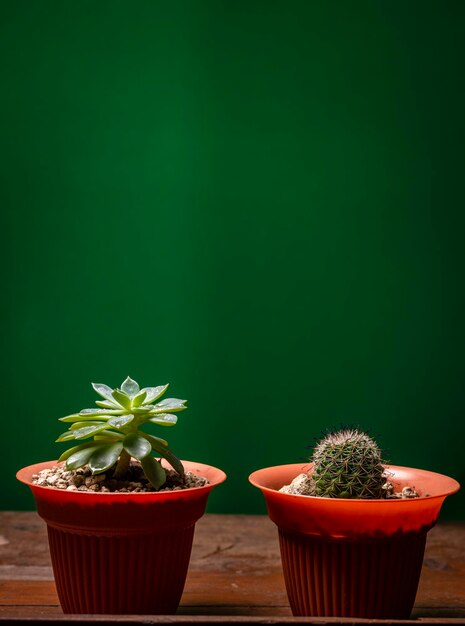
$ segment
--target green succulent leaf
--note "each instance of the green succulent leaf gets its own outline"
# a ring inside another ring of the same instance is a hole
[[[142,406],[132,407],[131,411],[138,414],[150,413],[154,410],[154,406],[152,405],[140,405]]]
[[[168,447],[168,442],[165,440],[161,438],[151,435],[151,434],[140,431],[140,435],[147,439],[151,444],[155,442],[155,445],[161,446]]]
[[[139,384],[128,376],[122,384],[121,387],[121,391],[122,391],[128,395],[131,399],[133,398],[139,393],[140,389]]]
[[[124,438],[123,443],[124,448],[129,455],[135,458],[140,461],[150,453],[152,449],[151,445],[147,439],[140,435],[136,433],[131,433]]]
[[[74,422],[69,428],[69,430],[74,431],[80,429],[84,427],[88,427],[100,425],[104,422],[100,421],[80,421],[78,422]]]
[[[130,409],[132,405],[131,400],[127,394],[120,390],[119,389],[115,389],[112,393],[113,398],[124,408],[126,409]]]
[[[113,391],[108,385],[97,383],[92,383],[93,388],[100,396],[104,398],[104,400],[108,401],[113,404],[115,404],[115,400],[114,399],[112,393],[113,395]]]
[[[72,434],[74,434],[74,438],[78,440],[83,439],[101,432],[109,428],[109,423],[104,423],[102,424],[100,423],[92,426],[87,425],[77,430],[71,431]]]
[[[124,434],[110,430],[107,430],[100,434],[95,435],[94,439],[97,440],[102,440],[111,441],[120,440],[124,438]]]
[[[82,443],[76,446],[74,446],[63,452],[61,456],[59,457],[58,462],[61,462],[67,460],[70,456],[79,451],[87,448],[94,447],[96,442],[92,440],[88,442]]]
[[[181,462],[171,451],[167,446],[167,442],[151,435],[144,433],[144,437],[149,441],[154,451],[156,452],[167,460],[176,472],[182,476],[184,476],[185,471],[183,466]]]
[[[161,403],[156,404],[154,408],[156,413],[169,411],[173,412],[174,411],[178,412],[187,409],[185,405],[186,401],[174,398],[168,398],[159,402]]]
[[[174,455],[170,449],[167,448],[163,451],[159,452],[170,464],[176,472],[184,477],[185,473],[184,467],[181,461]]]
[[[105,421],[111,417],[110,415],[106,414],[101,415],[93,414],[85,414],[77,413],[79,414],[70,415],[59,419],[59,421],[67,423],[74,422],[92,421],[96,421],[95,419],[97,416],[99,421]]]
[[[139,407],[135,407],[131,409],[131,412],[138,417],[139,423],[143,423],[143,422],[148,420],[153,415],[154,415],[152,411],[151,404],[150,407],[141,406]]]
[[[71,455],[69,457],[66,462],[66,470],[75,470],[87,464],[92,455],[100,448],[99,444],[95,444],[93,441],[93,445],[77,451]]]
[[[63,442],[72,440],[76,439],[76,431],[72,431],[68,430],[60,435],[55,441],[56,442]]]
[[[80,413],[80,415],[120,415],[124,413],[124,409],[96,409],[93,408],[89,409],[83,409]]]
[[[156,417],[152,417],[146,421],[148,421],[155,424],[166,427],[170,427],[176,425],[178,419],[176,415],[168,414],[162,414],[157,415]]]
[[[58,417],[59,421],[66,422],[81,421],[87,419],[87,418],[83,416],[82,417],[80,413],[73,413],[75,414],[70,414],[66,416],[59,418]],[[93,417],[89,417],[90,420]]]
[[[148,404],[153,402],[163,395],[169,386],[169,384],[160,386],[152,387],[147,387],[142,389],[141,392],[146,392],[146,397],[143,403]]]
[[[156,490],[160,489],[166,481],[166,473],[159,462],[151,456],[149,455],[141,460],[141,464],[145,474],[147,478],[152,485]]]
[[[113,409],[117,409],[121,408],[119,404],[118,404],[114,401],[100,401],[100,400],[95,402],[96,405],[103,408]]]
[[[117,443],[105,444],[100,444],[97,450],[93,453],[88,462],[93,474],[101,473],[111,468],[116,463],[123,448],[123,444],[121,442]]]
[[[143,403],[146,398],[146,394],[147,395],[145,391],[142,391],[136,395],[132,400],[132,403],[133,407],[138,407]]]
[[[131,415],[125,415],[112,417],[107,423],[108,425],[118,429],[123,427],[130,423],[134,419],[134,415],[130,414]]]

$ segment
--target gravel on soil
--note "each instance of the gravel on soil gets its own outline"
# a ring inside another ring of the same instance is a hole
[[[45,469],[32,476],[33,484],[70,491],[93,492],[111,492],[123,493],[152,492],[156,491],[146,478],[139,463],[132,461],[124,480],[113,478],[111,470],[109,472],[93,475],[88,466],[75,470],[70,471],[61,466],[55,466],[49,469]],[[173,470],[166,469],[167,479],[165,484],[156,492],[174,491],[203,486],[210,482],[205,478],[187,471],[183,477]]]
[[[316,495],[314,482],[311,474],[301,473],[289,484],[284,486],[279,489],[280,492],[295,495],[314,496]],[[419,495],[414,488],[407,486],[400,491],[396,492],[392,483],[387,480],[383,488],[386,494],[385,499],[410,499],[419,497]]]

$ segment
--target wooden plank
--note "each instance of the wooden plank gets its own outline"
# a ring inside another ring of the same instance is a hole
[[[134,617],[126,623],[197,623],[202,616],[213,624],[216,618],[221,623],[268,623],[300,623],[291,616],[283,581],[276,528],[265,516],[252,516],[206,515],[197,525],[190,567],[185,590],[177,616],[158,618]],[[56,594],[50,562],[45,525],[34,512],[0,512],[0,622],[15,620],[16,624],[38,621],[88,623],[81,617],[63,618]],[[437,526],[429,535],[421,581],[413,616],[422,624],[465,624],[465,523],[450,523]],[[310,622],[321,623],[356,623],[352,620],[347,621],[324,618]],[[95,616],[89,620],[121,622],[122,616],[99,618]]]
[[[455,523],[441,524],[432,529],[428,536],[426,551],[416,603],[417,608],[424,606],[433,607],[450,607],[456,609],[465,609],[465,523]]]
[[[373,620],[346,618],[308,618],[278,617],[270,615],[259,616],[213,616],[203,615],[147,616],[65,615],[51,615],[44,612],[39,612],[32,615],[25,615],[20,617],[4,615],[0,611],[0,620],[4,623],[14,624],[18,626],[29,626],[33,623],[38,623],[44,626],[66,626],[70,623],[74,625],[113,624],[132,626],[138,624],[146,626],[150,624],[157,625],[196,626],[203,624],[214,626],[225,626],[223,624],[259,626],[257,625],[289,626],[297,624],[311,624],[317,626],[327,625],[332,626],[362,626],[366,625],[393,626],[459,626],[464,621],[451,618],[432,618],[413,620]]]
[[[54,581],[39,581],[35,580],[27,581],[15,581],[2,580],[0,583],[0,606],[14,606],[18,607],[27,606],[47,606],[52,605],[59,606],[59,602]]]
[[[184,593],[182,602],[178,614],[217,615],[245,615],[258,616],[262,615],[291,616],[291,612],[284,593],[271,599],[271,594],[267,594],[265,598],[265,605],[263,594],[257,594],[252,581],[249,589],[231,589],[227,576],[216,576],[205,585],[203,579],[199,581]],[[1,609],[10,608],[9,615],[18,614],[23,614],[24,610],[33,612],[35,607],[54,607],[61,613],[54,583],[47,581],[21,581],[19,587],[17,582],[1,581],[0,586]],[[465,622],[465,611],[461,607],[441,606],[416,606],[412,617],[463,617]],[[273,584],[270,580],[264,579],[264,585]]]
[[[262,583],[269,591],[264,598],[263,592],[257,591],[256,581],[250,576],[243,576],[240,585],[230,581],[229,574],[220,573],[216,574],[210,573],[208,577],[204,576],[196,580],[192,575],[187,582],[181,605],[192,607],[200,606],[204,607],[229,607],[233,610],[243,606],[257,606],[284,607],[280,614],[291,615],[284,589],[280,592],[273,591],[276,587],[275,576],[267,576],[262,578]],[[54,581],[0,581],[0,606],[59,606]],[[215,614],[213,608],[208,613]]]

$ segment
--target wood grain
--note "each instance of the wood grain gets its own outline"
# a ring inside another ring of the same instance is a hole
[[[231,623],[278,624],[303,623],[334,624],[363,623],[364,620],[329,618],[293,618],[289,608],[282,575],[276,527],[265,516],[219,515],[206,515],[197,525],[190,567],[180,608],[177,616],[87,616],[63,616],[56,593],[50,561],[45,525],[35,512],[0,512],[0,621],[21,624],[36,622],[56,625],[71,621],[78,623],[124,623],[165,624]],[[465,624],[465,523],[440,524],[430,532],[418,595],[413,615],[419,623],[438,624]]]

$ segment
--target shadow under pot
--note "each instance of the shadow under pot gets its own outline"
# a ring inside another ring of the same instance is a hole
[[[342,499],[288,494],[277,491],[283,486],[291,483],[298,474],[312,471],[312,465],[290,464],[261,469],[251,474],[248,480],[261,490],[265,498],[270,518],[278,527],[282,564],[289,602],[294,616],[351,617],[386,619],[408,619],[413,608],[421,572],[427,533],[435,524],[445,497],[456,492],[460,486],[454,479],[433,472],[405,467],[389,466],[390,479],[397,491],[406,486],[412,486],[420,497],[412,499]]]

